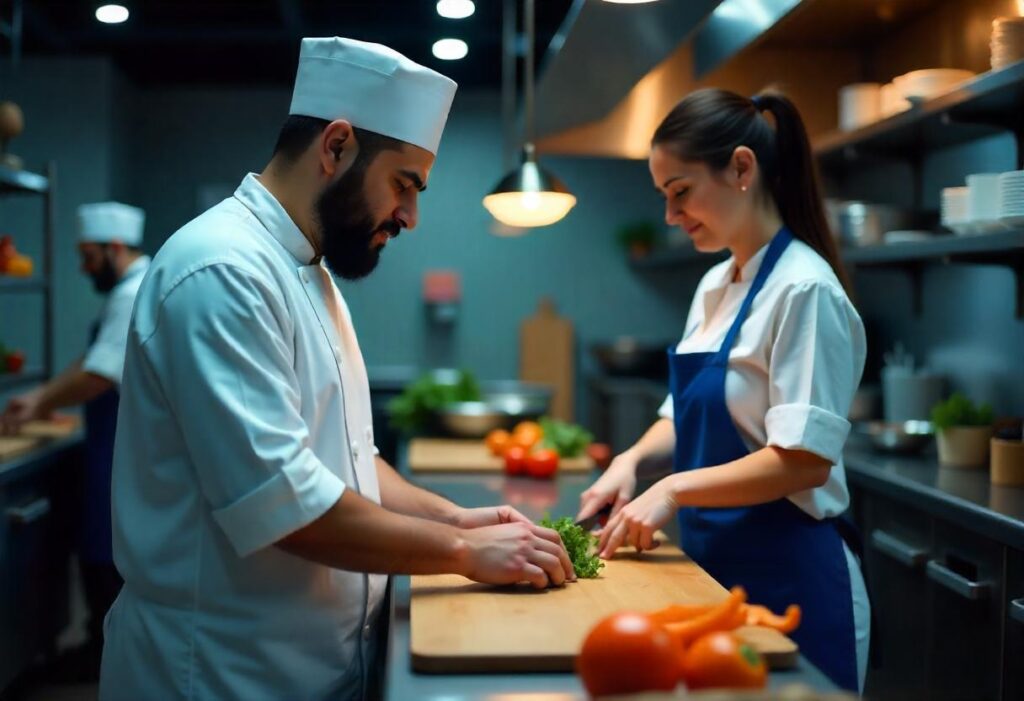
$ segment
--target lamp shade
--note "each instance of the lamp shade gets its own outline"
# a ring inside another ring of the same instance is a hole
[[[533,157],[533,144],[527,144],[522,163],[514,170],[504,177],[490,194],[484,197],[483,204],[495,219],[509,226],[525,228],[550,225],[564,218],[576,203],[576,199],[559,179],[538,165]]]

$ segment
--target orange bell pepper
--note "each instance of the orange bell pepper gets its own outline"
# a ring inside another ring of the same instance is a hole
[[[782,616],[777,615],[770,611],[767,607],[759,605],[748,605],[746,613],[746,625],[762,626],[772,628],[782,633],[787,634],[795,630],[800,624],[802,613],[801,608],[797,605],[790,605]]]
[[[663,626],[681,648],[685,649],[690,643],[699,637],[711,632],[723,630],[731,630],[738,619],[738,613],[746,598],[746,593],[743,587],[732,587],[729,597],[709,610],[690,619],[678,622],[664,624]]]

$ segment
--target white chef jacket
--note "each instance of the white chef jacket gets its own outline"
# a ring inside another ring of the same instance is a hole
[[[726,404],[737,431],[751,452],[766,446],[809,451],[830,460],[833,464],[827,484],[789,496],[793,503],[815,518],[835,517],[847,508],[849,501],[841,452],[851,427],[846,417],[865,364],[866,344],[863,323],[828,263],[808,245],[795,238],[782,254],[753,303],[729,354],[725,385]],[[698,284],[677,353],[714,352],[721,347],[768,249],[765,245],[741,268],[739,281],[733,282],[736,270],[733,257],[713,267]],[[671,395],[658,411],[663,418],[673,418]]]
[[[738,433],[751,452],[766,446],[809,451],[830,460],[833,465],[825,485],[790,495],[790,501],[818,520],[839,515],[850,505],[841,453],[851,426],[846,418],[867,357],[864,325],[827,261],[805,243],[795,238],[787,247],[756,297],[729,353],[725,382],[726,405]],[[744,265],[736,282],[736,266],[733,257],[713,267],[701,280],[693,299],[682,339],[676,347],[677,353],[717,352],[734,321],[767,251],[766,244]],[[870,630],[870,608],[863,577],[855,557],[844,542],[843,548],[851,580],[859,683],[862,690],[867,667]],[[673,406],[671,394],[658,411],[661,417],[673,419]]]
[[[129,334],[112,478],[114,560],[126,584],[107,617],[100,689],[101,699],[278,700],[361,698],[372,659],[372,635],[386,585],[386,577],[333,569],[286,553],[272,544],[321,516],[349,488],[379,503],[368,380],[347,307],[326,268],[313,261],[314,250],[274,197],[250,173],[233,195],[177,231],[158,252],[140,290]]]
[[[150,257],[143,255],[135,259],[125,270],[121,278],[107,296],[98,319],[96,336],[91,342],[83,358],[82,369],[105,378],[118,385],[121,383],[125,356],[125,346],[134,301],[143,278],[150,264]]]

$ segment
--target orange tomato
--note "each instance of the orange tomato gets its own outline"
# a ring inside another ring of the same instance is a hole
[[[681,665],[684,680],[690,689],[720,688],[737,689],[761,689],[767,684],[767,669],[764,661],[757,651],[730,632],[714,632],[697,639],[683,654]]]
[[[485,444],[493,456],[502,456],[505,450],[509,445],[511,437],[508,431],[501,429],[496,429],[487,434],[485,440]]]
[[[679,682],[679,665],[678,650],[666,632],[646,615],[634,612],[619,612],[602,620],[588,633],[576,662],[577,670],[587,691],[594,697],[615,694],[623,694],[652,690],[673,690]]]
[[[543,430],[538,423],[530,421],[525,421],[518,424],[514,429],[512,436],[512,442],[528,450],[532,449],[543,437]]]
[[[526,471],[528,475],[535,478],[544,479],[550,478],[554,476],[558,468],[559,462],[559,456],[556,450],[544,448],[535,451],[526,457]]]
[[[505,473],[509,475],[514,476],[526,474],[526,470],[527,450],[518,445],[514,445],[507,448],[504,453]]]

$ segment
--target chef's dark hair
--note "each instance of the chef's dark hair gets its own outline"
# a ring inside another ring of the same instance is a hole
[[[703,162],[716,174],[727,167],[737,146],[746,146],[754,152],[762,172],[767,191],[760,194],[773,200],[783,221],[799,239],[808,244],[828,262],[844,287],[849,290],[848,280],[826,218],[818,175],[804,123],[794,104],[781,93],[767,92],[750,98],[725,90],[708,88],[695,91],[679,102],[659,125],[652,139],[652,146],[661,146],[683,161]],[[763,111],[772,114],[774,127],[764,116]]]
[[[331,122],[323,119],[300,115],[289,115],[281,129],[273,153],[273,157],[281,157],[288,164],[296,162],[301,155]],[[364,129],[353,127],[353,131],[359,144],[359,161],[369,163],[380,152],[386,150],[401,150],[404,145],[402,141]]]

